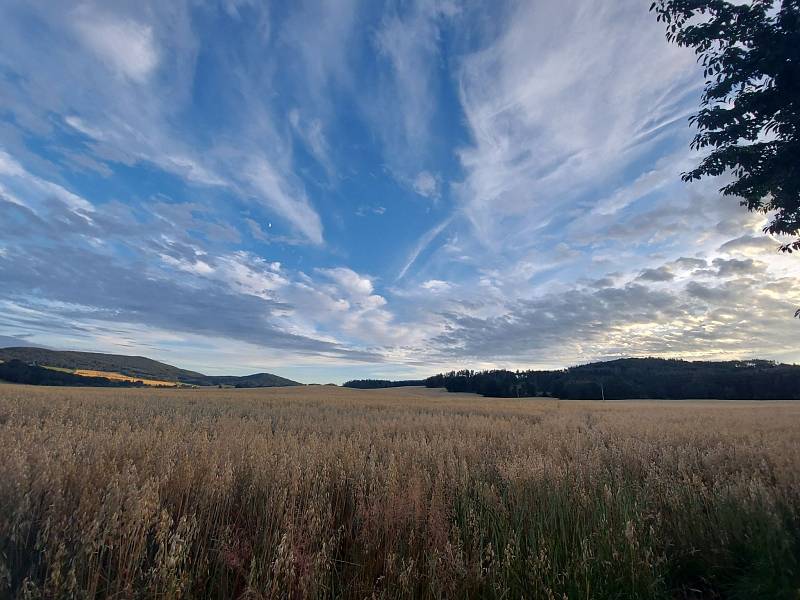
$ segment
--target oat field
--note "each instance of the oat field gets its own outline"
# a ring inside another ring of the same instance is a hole
[[[414,388],[367,391],[325,387],[231,390],[65,389],[1,385],[0,404],[0,598],[799,598],[800,580],[800,402],[585,402],[544,399],[500,400]]]

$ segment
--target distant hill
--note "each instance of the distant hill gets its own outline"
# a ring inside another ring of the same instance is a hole
[[[39,365],[70,369],[82,369],[113,372],[118,372],[128,376],[169,381],[185,381],[204,378],[203,374],[182,369],[141,356],[135,356],[73,351],[61,351],[32,347],[10,347],[0,349],[0,360],[5,361],[15,359],[30,363],[35,363]]]
[[[492,397],[520,397],[549,396],[568,399],[732,399],[768,400],[773,399],[800,399],[800,366],[783,364],[762,360],[730,361],[690,361],[654,358],[628,358],[582,365],[561,370],[541,371],[513,371],[501,370],[481,371],[463,370],[436,375],[425,380],[428,387],[443,387],[452,392],[472,392]]]
[[[291,386],[303,385],[299,383],[270,373],[257,373],[252,375],[242,376],[204,376],[205,385],[219,385],[243,388],[274,387]]]
[[[71,351],[60,351],[31,347],[10,347],[0,349],[0,361],[18,360],[27,364],[77,370],[88,370],[118,373],[136,378],[183,383],[188,385],[244,387],[248,388],[302,385],[291,380],[267,373],[260,373],[244,376],[209,376],[196,372],[183,369],[144,357],[99,353]],[[93,379],[84,376],[84,380]],[[83,385],[92,385],[87,382]]]

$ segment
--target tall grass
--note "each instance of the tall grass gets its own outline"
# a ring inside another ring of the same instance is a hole
[[[800,579],[800,403],[579,402],[547,400],[492,400],[413,389],[366,391],[325,387],[264,390],[71,390],[0,385],[0,598],[799,598]]]

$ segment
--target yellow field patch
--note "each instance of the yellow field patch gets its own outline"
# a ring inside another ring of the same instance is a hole
[[[126,381],[133,382],[140,381],[147,386],[164,386],[175,387],[178,385],[175,382],[160,380],[147,379],[134,377],[115,372],[111,372],[83,369],[77,369],[72,372],[76,375],[90,377],[102,377],[117,381]]]
[[[108,379],[117,381],[142,382],[144,386],[161,387],[178,387],[178,383],[170,381],[149,379],[133,377],[116,372],[112,372],[84,369],[73,369],[49,366],[43,366],[48,369],[63,372],[85,377],[102,377]]]

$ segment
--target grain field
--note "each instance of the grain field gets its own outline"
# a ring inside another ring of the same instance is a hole
[[[583,402],[546,399],[502,400],[413,388],[368,391],[326,387],[231,390],[65,389],[2,385],[0,395],[0,598],[798,598],[800,530],[800,404],[788,402]]]

